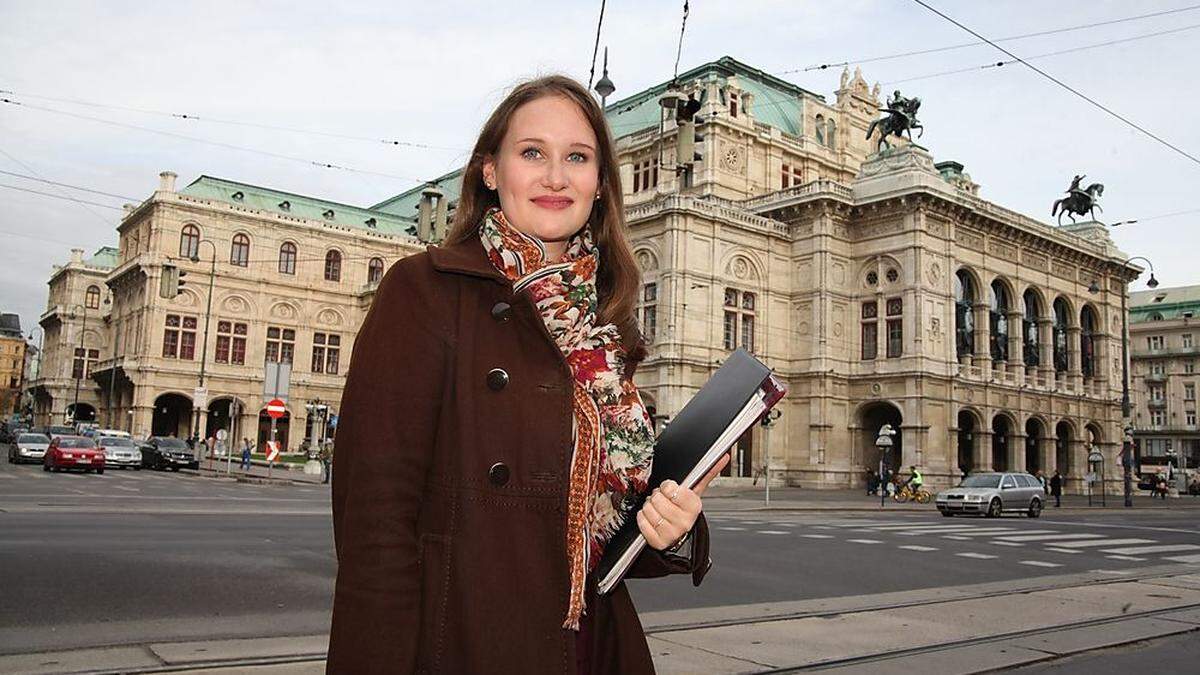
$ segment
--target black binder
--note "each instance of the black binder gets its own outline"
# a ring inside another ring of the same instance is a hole
[[[732,446],[739,437],[779,401],[786,393],[786,386],[771,374],[770,369],[742,348],[732,353],[704,386],[683,408],[656,440],[648,494],[668,478],[687,488],[693,488]],[[623,577],[647,543],[639,530],[635,515],[646,499],[643,495],[638,499],[627,520],[610,541],[595,572],[601,595],[610,592]]]

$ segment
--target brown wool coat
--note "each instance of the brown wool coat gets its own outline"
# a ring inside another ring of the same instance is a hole
[[[356,340],[341,407],[333,476],[333,522],[339,563],[327,667],[329,673],[478,673],[565,674],[576,672],[575,632],[562,629],[569,589],[565,541],[565,515],[571,446],[571,373],[527,294],[513,295],[510,282],[488,262],[477,235],[462,243],[404,258],[388,270]],[[640,622],[624,583],[604,598],[595,595],[593,579],[586,599],[592,631],[591,674],[650,674],[654,669]],[[707,528],[702,515],[694,529],[690,558],[646,549],[629,576],[648,577],[689,572],[698,586],[709,566]]]

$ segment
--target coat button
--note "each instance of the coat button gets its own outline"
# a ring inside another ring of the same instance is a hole
[[[498,302],[491,310],[491,316],[496,320],[502,322],[507,322],[511,316],[511,305],[504,302]]]
[[[496,368],[488,372],[486,380],[488,387],[494,391],[498,391],[504,388],[509,383],[509,375],[504,369]]]
[[[497,486],[503,486],[508,482],[510,475],[510,471],[507,465],[501,462],[497,462],[490,467],[489,472],[489,479],[491,483]]]

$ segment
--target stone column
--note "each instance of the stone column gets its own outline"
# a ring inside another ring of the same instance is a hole
[[[1081,328],[1077,326],[1068,326],[1067,331],[1068,365],[1068,374],[1069,382],[1073,383],[1077,390],[1082,386],[1081,357],[1080,339],[1081,335]]]
[[[1044,476],[1048,479],[1052,476],[1056,469],[1055,437],[1048,434],[1037,439],[1040,462]]]
[[[1038,318],[1037,324],[1039,347],[1039,360],[1038,373],[1047,383],[1051,382],[1054,376],[1053,353],[1053,322],[1051,318]]]
[[[1013,433],[1010,438],[1007,450],[1008,456],[1008,466],[1010,471],[1019,472],[1025,472],[1027,469],[1025,452],[1026,448],[1026,434],[1022,433]]]
[[[973,471],[987,471],[991,470],[991,460],[990,455],[992,447],[992,440],[993,432],[989,430],[978,430],[973,433],[974,443],[973,451],[974,453],[974,462]]]
[[[973,362],[982,368],[984,377],[988,377],[992,363],[990,351],[990,334],[989,305],[984,302],[978,302],[974,305],[975,333],[975,346]]]
[[[1023,325],[1022,314],[1019,310],[1010,310],[1007,315],[1009,335],[1008,346],[1008,354],[1009,372],[1016,374],[1025,372],[1024,357]]]

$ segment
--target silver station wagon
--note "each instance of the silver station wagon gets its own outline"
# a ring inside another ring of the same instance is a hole
[[[1035,477],[1026,473],[1007,472],[973,474],[966,477],[959,486],[938,492],[935,499],[936,506],[943,515],[948,517],[961,513],[983,514],[989,517],[999,517],[1004,512],[1024,513],[1033,518],[1040,516],[1045,501],[1045,493],[1041,485]]]

